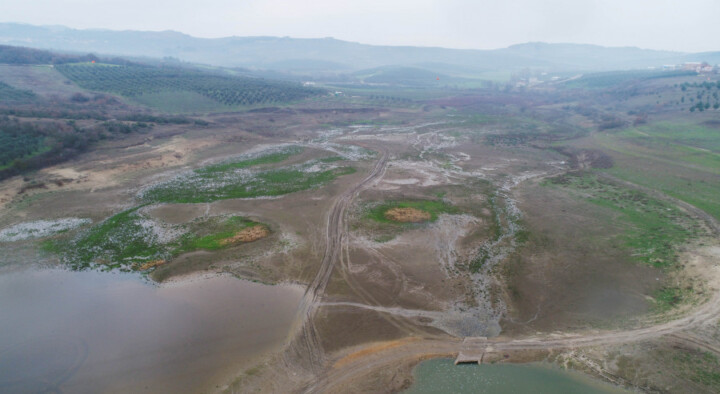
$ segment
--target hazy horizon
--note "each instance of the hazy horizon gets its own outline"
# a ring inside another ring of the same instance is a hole
[[[161,0],[151,2],[108,0],[31,0],[0,4],[2,22],[49,26],[56,25],[77,29],[164,31],[171,30],[197,37],[212,38],[235,36],[266,36],[304,38],[328,38],[375,45],[438,47],[462,49],[495,49],[530,42],[589,44],[612,47],[627,47],[684,52],[700,52],[720,50],[713,38],[720,33],[720,25],[714,23],[715,16],[720,14],[720,3],[710,0],[662,1],[638,0],[631,4],[618,0],[597,1],[593,0],[549,0],[541,2],[530,0],[516,0],[500,4],[486,1],[472,2],[460,0],[441,1],[433,0],[399,0],[389,4],[375,0],[318,0],[305,4],[284,0],[252,0],[238,3],[227,0],[206,1],[201,8],[186,0],[177,1]]]

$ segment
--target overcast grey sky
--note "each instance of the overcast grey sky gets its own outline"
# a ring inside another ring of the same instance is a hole
[[[201,37],[242,36],[264,35],[302,37],[333,37],[345,40],[375,44],[434,46],[487,49],[532,41],[588,43],[610,46],[632,46],[693,52],[720,50],[720,0],[391,0],[67,0],[1,0],[0,5],[0,21],[63,25],[75,28],[105,28],[117,30],[174,30]]]

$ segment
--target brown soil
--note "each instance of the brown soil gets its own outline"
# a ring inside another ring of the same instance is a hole
[[[619,230],[612,218],[613,213],[585,202],[572,199],[561,192],[534,184],[528,184],[518,189],[519,207],[524,213],[524,223],[532,235],[516,256],[511,257],[504,265],[508,288],[512,295],[509,304],[510,312],[503,324],[504,332],[513,334],[607,326],[616,322],[631,324],[632,320],[648,312],[652,304],[650,298],[665,280],[666,274],[652,267],[634,263],[628,253],[618,246],[615,236]]]
[[[384,214],[385,217],[390,220],[405,223],[418,223],[432,219],[430,213],[414,208],[392,208],[387,211]]]
[[[410,337],[391,341],[375,343],[347,355],[343,357],[333,364],[333,368],[339,368],[351,362],[374,353],[390,349],[399,347],[408,342],[416,341],[420,339],[416,337]]]
[[[221,245],[226,245],[240,243],[246,243],[251,242],[267,237],[270,233],[266,227],[262,225],[256,225],[244,229],[235,234],[234,236],[220,241]]]
[[[149,270],[150,269],[167,263],[166,262],[165,260],[159,259],[161,260],[153,260],[145,263],[141,265],[137,266],[136,270],[141,271]]]

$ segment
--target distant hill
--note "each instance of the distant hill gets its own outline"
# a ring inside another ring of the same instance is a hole
[[[77,62],[82,62],[97,61],[98,57],[90,54],[82,55],[59,54],[45,50],[41,50],[23,47],[4,45],[0,45],[0,64],[13,64],[17,65],[40,64],[59,64]]]
[[[184,61],[229,67],[240,67],[302,73],[329,72],[343,73],[386,66],[409,66],[429,69],[428,64],[434,64],[430,72],[460,75],[454,70],[462,70],[463,75],[493,70],[520,70],[526,68],[538,68],[553,71],[601,71],[644,68],[691,61],[720,61],[720,52],[696,54],[649,50],[630,47],[610,48],[592,45],[566,44],[528,43],[495,50],[465,50],[424,47],[367,45],[328,38],[316,39],[301,39],[282,37],[232,37],[212,39],[199,38],[173,31],[153,32],[137,31],[79,30],[55,26],[36,26],[0,22],[0,44],[20,45],[38,48],[128,56],[163,57],[174,57]]]
[[[413,87],[443,86],[457,84],[463,84],[469,82],[466,79],[435,72],[427,69],[415,67],[391,66],[386,66],[358,71],[352,74],[356,78],[362,82],[368,84],[372,84],[395,85]]]
[[[611,70],[645,68],[649,66],[660,66],[667,63],[673,64],[680,61],[685,55],[694,59],[694,55],[688,55],[676,52],[650,50],[631,47],[606,47],[584,44],[551,44],[538,42],[514,45],[508,48],[499,50],[501,52],[532,59],[561,64],[566,67],[580,69],[594,69]]]

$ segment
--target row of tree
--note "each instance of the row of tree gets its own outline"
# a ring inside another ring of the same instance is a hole
[[[102,64],[66,64],[56,68],[70,79],[82,87],[91,90],[111,92],[128,97],[132,97],[169,91],[186,91],[200,94],[215,101],[229,106],[284,102],[297,100],[321,93],[320,89],[305,87],[298,83],[231,76],[180,68],[141,66],[137,65],[123,66],[113,66]]]

